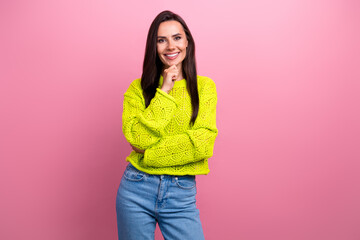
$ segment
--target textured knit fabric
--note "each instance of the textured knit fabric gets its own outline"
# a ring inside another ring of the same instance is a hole
[[[133,164],[133,166],[140,170],[150,174],[185,175],[209,174],[208,160],[213,154],[214,143],[218,132],[216,124],[216,115],[217,95],[216,86],[213,80],[207,77],[201,76],[197,76],[199,97],[199,110],[197,118],[194,125],[190,126],[190,122],[192,114],[192,108],[191,99],[186,87],[186,80],[184,79],[175,82],[171,91],[168,94],[160,89],[164,78],[160,76],[159,84],[154,97],[147,108],[145,106],[145,100],[142,93],[141,83],[141,79],[137,79],[132,82],[124,95],[123,116],[122,115],[123,125],[122,130],[127,141],[134,146],[145,151],[144,155],[134,151],[125,159]]]

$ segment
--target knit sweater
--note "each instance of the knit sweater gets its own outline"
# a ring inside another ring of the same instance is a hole
[[[125,160],[129,162],[137,169],[150,174],[185,175],[209,174],[208,160],[213,154],[214,143],[218,132],[216,124],[216,115],[217,95],[216,86],[213,80],[207,77],[197,75],[199,98],[199,110],[197,118],[193,126],[189,125],[192,114],[192,109],[191,98],[187,90],[186,83],[186,79],[175,81],[172,89],[167,93],[160,89],[164,78],[160,76],[159,85],[154,96],[147,108],[145,105],[145,100],[143,96],[141,84],[141,79],[135,79],[130,85],[124,95],[123,114],[122,118],[123,122],[122,129],[125,137],[130,144],[145,151],[144,155],[133,150]]]

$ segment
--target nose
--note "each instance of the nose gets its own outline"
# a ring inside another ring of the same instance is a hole
[[[168,49],[174,49],[175,45],[173,41],[171,39],[168,43]]]

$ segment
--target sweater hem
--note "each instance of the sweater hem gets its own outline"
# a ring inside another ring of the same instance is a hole
[[[208,169],[204,171],[199,171],[195,172],[193,171],[189,172],[185,172],[169,173],[168,171],[164,170],[157,169],[153,171],[147,168],[143,168],[135,162],[128,159],[130,158],[126,158],[126,161],[131,163],[135,168],[148,174],[155,175],[170,175],[175,176],[194,175],[206,175],[211,171]]]

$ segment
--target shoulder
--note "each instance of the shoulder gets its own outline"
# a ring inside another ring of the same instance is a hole
[[[130,84],[129,88],[133,88],[142,90],[141,89],[141,78],[136,78],[138,79],[133,80]]]
[[[131,82],[124,95],[127,96],[132,96],[136,95],[137,96],[142,97],[142,91],[141,82],[141,78],[137,78]]]
[[[209,77],[197,75],[198,85],[198,90],[200,93],[203,92],[211,92],[216,93],[216,85],[214,81],[214,80]]]
[[[141,82],[141,78],[136,78],[138,79],[133,80],[130,84],[127,90],[127,92],[131,92],[135,91],[136,92],[138,91],[142,92]]]
[[[197,75],[198,84],[211,84],[215,85],[215,83],[210,77]]]

